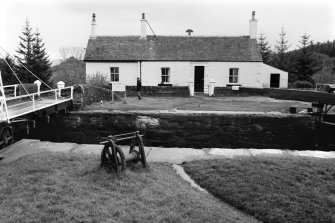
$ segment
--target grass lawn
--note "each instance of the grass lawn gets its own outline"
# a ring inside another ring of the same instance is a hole
[[[197,191],[179,177],[171,166],[167,164],[152,164],[145,170],[139,165],[118,175],[99,168],[99,157],[87,155],[48,153],[41,153],[22,158],[8,165],[0,165],[0,222],[79,222],[185,222],[249,222],[255,220],[210,196]]]
[[[194,161],[183,165],[186,171],[199,185],[207,190],[217,197],[246,212],[264,222],[278,223],[291,222],[299,222],[304,223],[315,222],[335,222],[335,159],[303,158],[291,158],[287,157],[279,158],[256,158],[244,157],[231,159]]]
[[[277,100],[271,98],[258,96],[242,97],[201,97],[198,96],[194,97],[144,97],[142,100],[138,100],[137,97],[127,97],[127,104],[106,102],[105,101],[102,107],[100,102],[85,106],[85,110],[107,109],[108,110],[120,110],[124,111],[133,110],[168,110],[176,108],[180,110],[214,111],[254,111],[263,112],[289,110],[289,107],[294,106],[298,108],[298,111],[311,106],[311,103]]]

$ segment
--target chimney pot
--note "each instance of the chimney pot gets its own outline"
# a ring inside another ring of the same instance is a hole
[[[145,13],[142,13],[142,18],[144,21],[145,17]]]

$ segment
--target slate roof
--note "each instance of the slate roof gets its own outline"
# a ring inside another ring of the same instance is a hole
[[[191,37],[183,36],[149,36],[145,39],[140,39],[139,36],[99,36],[95,39],[89,39],[86,50],[84,61],[88,62],[89,61],[202,61],[247,62],[261,62],[262,60],[256,40],[248,38],[250,36],[232,37],[199,37],[195,36]]]

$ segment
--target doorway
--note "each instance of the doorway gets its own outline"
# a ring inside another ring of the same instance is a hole
[[[280,74],[271,74],[270,79],[270,87],[273,88],[279,88],[280,86]]]
[[[203,93],[204,91],[204,66],[195,66],[194,73],[194,92],[199,92]]]

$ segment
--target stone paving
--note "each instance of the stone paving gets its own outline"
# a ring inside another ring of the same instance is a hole
[[[326,152],[324,151],[297,151],[273,149],[238,149],[216,148],[193,149],[191,148],[174,148],[152,147],[145,147],[145,151],[147,155],[147,162],[166,162],[174,164],[180,164],[184,162],[195,160],[204,159],[227,158],[231,158],[239,156],[302,156],[322,158],[335,158],[335,151]],[[0,161],[0,165],[7,164],[27,155],[46,151],[51,152],[80,153],[85,154],[100,155],[103,145],[95,144],[58,143],[28,139],[23,139],[0,151],[0,155],[3,159]],[[120,146],[126,154],[129,150],[129,146]]]

